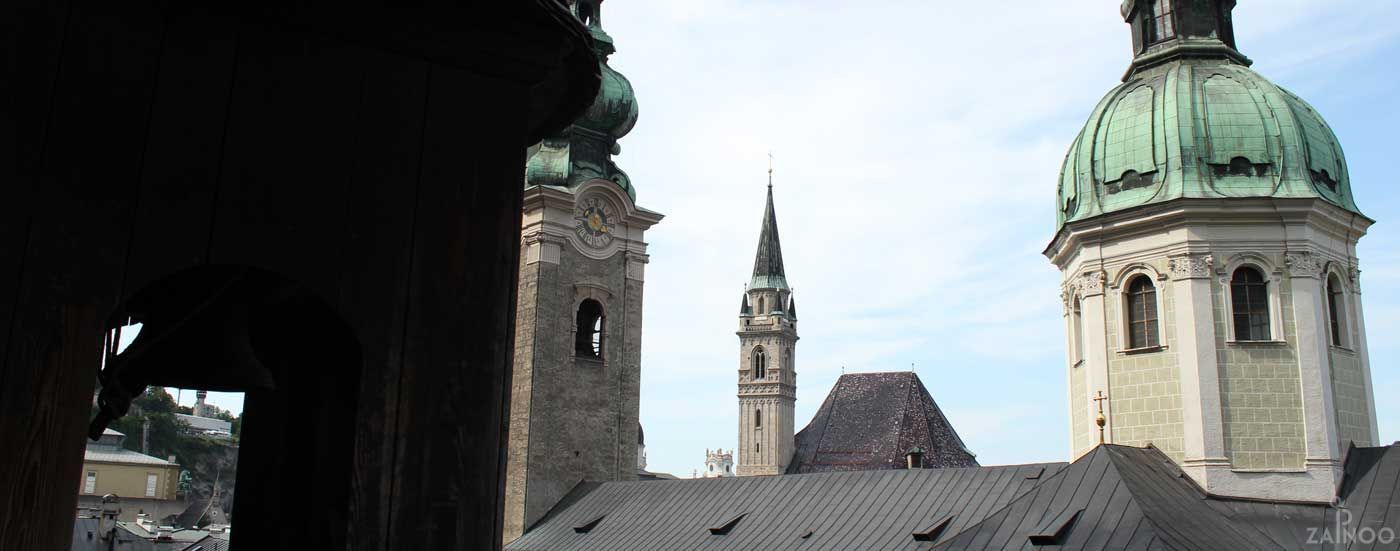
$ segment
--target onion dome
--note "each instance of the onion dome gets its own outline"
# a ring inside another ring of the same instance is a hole
[[[526,162],[526,187],[539,185],[573,188],[593,179],[610,180],[623,188],[635,202],[636,194],[628,176],[613,162],[612,156],[622,153],[617,141],[631,131],[637,122],[638,108],[634,91],[629,80],[608,65],[608,58],[615,50],[613,39],[602,29],[600,7],[602,0],[572,0],[570,10],[586,25],[593,40],[593,50],[598,59],[601,85],[592,103],[582,116],[561,133],[544,139]]]
[[[1235,0],[1129,0],[1123,3],[1123,16],[1132,25],[1136,56],[1122,83],[1108,93],[1093,112],[1064,159],[1057,196],[1057,225],[1117,211],[1182,198],[1267,197],[1290,198],[1319,198],[1357,214],[1341,144],[1324,119],[1307,102],[1248,68],[1251,62],[1235,49],[1231,16]]]

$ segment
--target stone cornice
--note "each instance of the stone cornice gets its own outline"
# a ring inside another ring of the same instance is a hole
[[[1092,218],[1066,223],[1056,234],[1042,253],[1063,270],[1077,250],[1091,244],[1138,235],[1160,233],[1184,226],[1221,224],[1236,225],[1255,223],[1276,226],[1280,224],[1307,225],[1354,245],[1375,221],[1317,198],[1185,198],[1106,214]]]

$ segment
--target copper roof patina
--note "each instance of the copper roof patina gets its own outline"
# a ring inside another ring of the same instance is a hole
[[[1144,45],[1142,3],[1130,1],[1123,4],[1124,15],[1133,25],[1138,51],[1122,83],[1109,92],[1097,106],[1065,156],[1057,191],[1057,230],[1068,223],[1118,211],[1179,199],[1248,197],[1319,198],[1348,211],[1361,214],[1353,198],[1349,173],[1339,140],[1322,116],[1307,102],[1250,69],[1250,61],[1235,49],[1228,2],[1222,17],[1207,3],[1177,4],[1177,24],[1170,37]]]

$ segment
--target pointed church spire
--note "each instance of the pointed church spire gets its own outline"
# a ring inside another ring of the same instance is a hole
[[[749,289],[788,289],[787,285],[774,206],[772,182],[772,169],[770,164],[766,207],[751,281]]]

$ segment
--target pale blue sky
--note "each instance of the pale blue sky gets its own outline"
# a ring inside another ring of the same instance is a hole
[[[838,2],[827,0],[607,0],[602,21],[618,45],[611,64],[630,78],[638,94],[641,117],[616,160],[637,186],[639,203],[668,217],[651,231],[644,328],[642,406],[651,470],[686,476],[701,466],[705,448],[732,448],[736,440],[737,311],[756,248],[769,149],[775,154],[777,207],[788,274],[799,302],[797,427],[805,425],[841,371],[915,370],[983,465],[1067,459],[1069,451],[1058,272],[1040,254],[1054,230],[1053,196],[1062,156],[1093,106],[1120,78],[1130,59],[1129,30],[1118,16],[1118,0],[1007,0],[979,3],[933,0]],[[1238,43],[1260,73],[1307,99],[1328,119],[1345,147],[1358,205],[1378,222],[1360,244],[1363,292],[1382,442],[1400,438],[1400,343],[1400,194],[1395,185],[1395,129],[1399,127],[1400,3],[1387,0],[1243,0],[1235,12]],[[238,411],[237,397],[214,393],[211,402]]]
[[[639,203],[669,216],[651,232],[644,326],[642,420],[647,430],[650,469],[685,476],[702,466],[705,448],[732,448],[736,441],[737,309],[752,266],[762,212],[767,150],[776,155],[776,203],[788,274],[799,303],[797,428],[804,426],[842,371],[906,370],[911,364],[983,465],[1067,459],[1069,453],[1059,274],[1040,253],[1053,234],[1055,182],[1064,153],[1092,108],[1119,81],[1131,58],[1129,32],[1114,0],[897,1],[607,0],[601,20],[618,45],[611,64],[632,79],[640,102],[640,120],[616,160],[637,186]],[[1243,0],[1235,12],[1239,46],[1261,73],[1306,98],[1328,118],[1346,149],[1359,205],[1378,222],[1360,246],[1363,288],[1383,441],[1400,438],[1400,410],[1386,398],[1400,393],[1399,350],[1391,336],[1400,326],[1400,208],[1390,161],[1397,156],[1391,130],[1400,126],[1396,69],[1400,64],[1400,1]]]

